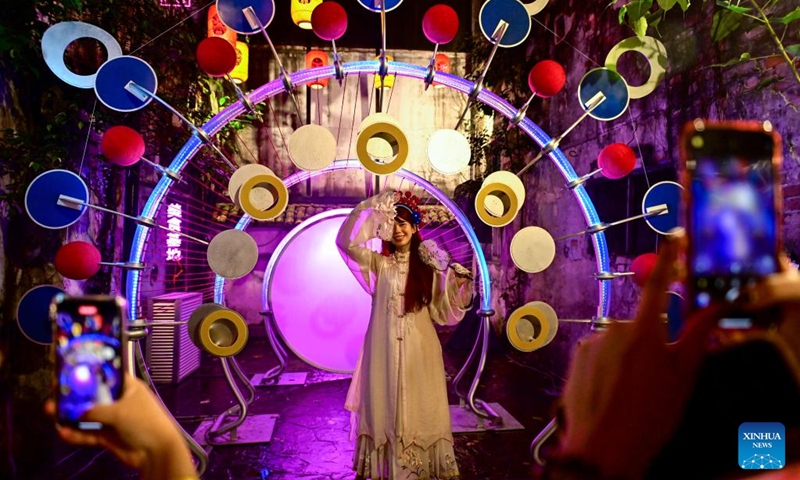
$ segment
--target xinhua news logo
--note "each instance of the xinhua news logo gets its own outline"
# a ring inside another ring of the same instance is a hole
[[[785,429],[783,424],[776,422],[747,422],[741,424],[739,428],[738,458],[740,469],[782,469],[785,464]]]

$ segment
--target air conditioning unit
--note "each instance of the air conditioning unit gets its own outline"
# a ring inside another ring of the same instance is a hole
[[[147,363],[150,370],[150,375],[154,383],[178,383],[200,367],[201,350],[192,342],[188,332],[188,323],[177,325],[171,324],[159,325],[159,322],[187,322],[195,309],[202,305],[203,299],[202,294],[198,292],[176,292],[149,298],[149,310],[152,324],[148,338],[146,352]]]

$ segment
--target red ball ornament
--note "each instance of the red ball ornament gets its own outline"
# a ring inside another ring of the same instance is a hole
[[[61,246],[56,254],[54,262],[56,270],[64,277],[75,280],[84,280],[94,275],[99,271],[101,258],[100,253],[94,245],[83,241],[74,241]]]
[[[347,13],[341,5],[332,1],[325,1],[316,7],[313,11],[311,17],[312,29],[317,36],[323,40],[330,41],[334,41],[340,38],[344,34],[347,29],[348,23]]]
[[[564,87],[566,80],[566,74],[564,69],[559,63],[552,60],[544,60],[537,63],[529,72],[528,81],[529,86],[535,95],[545,98],[552,96],[560,92]]]
[[[602,173],[606,178],[613,179],[619,179],[625,177],[635,168],[636,158],[634,151],[626,144],[622,143],[612,143],[601,150],[597,158],[598,162],[598,167],[602,169]]]
[[[447,5],[439,4],[428,9],[423,18],[423,31],[428,40],[436,44],[446,44],[453,40],[456,36],[459,24],[459,19],[457,14],[453,8]]]
[[[200,67],[204,72],[213,77],[223,77],[231,72],[236,67],[237,59],[237,53],[236,49],[229,41],[222,37],[209,37],[201,41],[197,48],[196,53],[197,61]]]
[[[143,156],[145,149],[145,144],[140,134],[135,130],[129,127],[123,126],[114,126],[106,131],[101,141],[100,148],[103,155],[112,163],[122,166],[129,166],[137,162]]]
[[[651,274],[656,262],[658,258],[657,254],[651,253],[648,253],[637,256],[633,261],[631,265],[631,270],[633,273],[633,279],[634,283],[640,286],[643,286]]]

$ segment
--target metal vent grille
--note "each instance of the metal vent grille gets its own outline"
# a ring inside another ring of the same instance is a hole
[[[159,322],[188,322],[192,312],[202,304],[202,294],[198,292],[176,292],[149,298],[150,316],[153,323],[147,344],[147,363],[150,368],[150,374],[154,383],[178,383],[200,367],[200,349],[190,340],[187,324],[175,325],[158,325]]]

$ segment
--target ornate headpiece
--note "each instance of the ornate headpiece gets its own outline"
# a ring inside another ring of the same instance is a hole
[[[409,191],[402,192],[397,190],[395,193],[398,198],[395,203],[395,207],[407,209],[411,213],[412,217],[413,223],[417,225],[421,225],[422,213],[419,207],[420,199]]]

